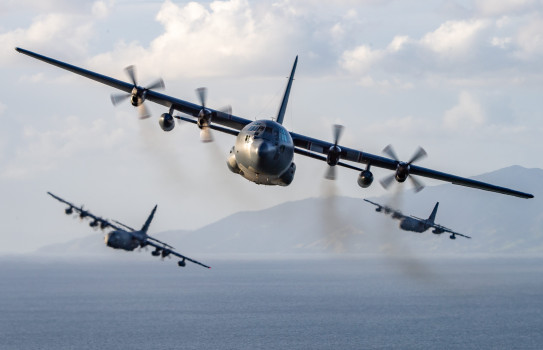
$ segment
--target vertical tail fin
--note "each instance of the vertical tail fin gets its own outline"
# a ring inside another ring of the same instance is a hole
[[[298,60],[298,56],[296,56],[292,69],[283,98],[282,102],[280,106],[276,120],[277,123],[282,124],[285,114],[288,102],[290,92]]]
[[[142,227],[141,231],[142,231],[145,233],[147,233],[148,230],[151,222],[152,221],[157,208],[157,206],[156,204],[151,213],[147,219],[145,223]]]
[[[432,222],[433,224],[437,213],[437,212],[439,204],[439,202],[436,202],[436,204],[431,214],[428,219],[428,221]]]

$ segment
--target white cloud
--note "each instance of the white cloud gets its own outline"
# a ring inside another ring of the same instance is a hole
[[[352,50],[348,50],[344,52],[340,60],[340,66],[344,69],[352,73],[360,74],[364,74],[370,71],[371,66],[379,61],[386,53],[382,50],[372,50],[369,46],[365,45],[361,45]]]
[[[499,15],[516,13],[529,11],[541,2],[534,0],[475,0],[475,6],[479,13],[485,16],[499,16]]]
[[[481,106],[469,92],[462,91],[459,96],[459,100],[457,105],[445,112],[443,119],[444,126],[449,129],[454,130],[469,130],[483,125],[486,119],[485,114]]]
[[[504,49],[508,48],[512,41],[512,38],[510,37],[493,37],[491,40],[491,45],[499,48]]]
[[[91,11],[93,15],[99,18],[104,18],[108,16],[111,8],[113,5],[113,1],[109,1],[97,0],[92,5]]]
[[[23,126],[21,139],[17,147],[14,151],[15,155],[5,166],[0,174],[2,178],[9,179],[36,176],[40,173],[56,167],[60,161],[69,159],[89,151],[105,150],[112,149],[120,144],[125,137],[125,131],[122,127],[104,119],[97,119],[89,121],[83,121],[80,117],[70,116],[52,123],[49,130],[39,130],[30,125]]]
[[[163,26],[163,32],[146,47],[137,42],[119,42],[114,51],[98,55],[91,59],[91,64],[95,66],[118,66],[136,63],[146,70],[156,70],[158,61],[161,71],[167,71],[170,78],[199,76],[226,76],[246,73],[251,66],[263,66],[262,62],[273,62],[280,58],[284,58],[283,52],[289,49],[284,39],[295,30],[292,26],[285,25],[282,18],[272,12],[254,12],[247,0],[214,1],[207,5],[193,2],[183,5],[176,4],[168,0],[163,3],[155,19]]]
[[[8,62],[16,57],[16,52],[10,49],[17,46],[33,48],[50,46],[61,47],[66,51],[73,51],[84,52],[88,41],[92,34],[92,23],[77,15],[69,14],[53,13],[36,17],[27,29],[18,28],[7,32],[0,35],[0,46],[5,48],[0,55],[0,63]]]
[[[527,24],[519,29],[515,39],[515,42],[519,50],[515,53],[517,57],[523,60],[540,59],[543,54],[543,20],[538,16]]]
[[[439,28],[432,32],[428,33],[420,40],[420,44],[430,50],[445,57],[453,56],[454,57],[463,56],[469,53],[477,42],[477,36],[482,30],[488,26],[487,22],[483,20],[471,20],[467,21],[448,21],[442,24]]]

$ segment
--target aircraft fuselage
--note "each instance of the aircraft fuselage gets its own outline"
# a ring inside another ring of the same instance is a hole
[[[280,124],[271,120],[258,120],[247,125],[240,131],[232,148],[228,157],[227,164],[230,170],[257,184],[286,186],[290,184],[294,177],[296,167],[293,162],[294,146],[292,139],[288,131]]]
[[[420,233],[424,232],[430,228],[430,225],[427,225],[424,221],[415,219],[410,217],[406,217],[401,220],[399,225],[400,229],[407,231],[417,232]]]
[[[134,233],[120,230],[116,230],[106,234],[104,239],[107,246],[116,249],[121,249],[129,251],[133,251],[136,248],[140,246],[141,242],[138,238]]]

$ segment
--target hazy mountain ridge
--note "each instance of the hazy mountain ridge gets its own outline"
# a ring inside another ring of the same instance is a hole
[[[398,227],[399,222],[381,213],[376,213],[373,206],[358,198],[344,197],[310,198],[281,204],[264,210],[240,212],[196,230],[190,231],[179,230],[155,233],[156,237],[173,245],[183,254],[228,255],[308,254],[339,253],[404,255],[413,253],[441,255],[462,254],[488,254],[543,255],[543,170],[513,166],[475,177],[475,179],[532,193],[536,198],[527,200],[448,184],[428,187],[418,194],[408,191],[373,199],[377,202],[399,208],[405,215],[428,217],[436,201],[441,202],[435,222],[471,236],[471,240],[459,238],[454,241],[449,239],[447,235],[433,235],[430,230],[422,234],[401,231]],[[113,254],[117,253],[106,247],[101,239],[95,234],[65,244],[45,247],[38,251],[51,253],[70,252]]]

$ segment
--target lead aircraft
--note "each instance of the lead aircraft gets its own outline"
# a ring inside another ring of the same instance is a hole
[[[187,257],[175,251],[173,247],[155,238],[148,235],[147,232],[152,221],[157,207],[156,205],[140,230],[134,229],[117,221],[113,220],[114,224],[108,220],[98,217],[88,211],[69,202],[47,191],[49,195],[68,206],[65,210],[65,215],[71,215],[75,213],[80,219],[88,219],[92,220],[89,224],[90,227],[97,228],[104,230],[110,228],[114,230],[107,233],[104,238],[106,245],[112,248],[132,251],[137,248],[143,248],[149,246],[156,248],[150,253],[154,256],[160,256],[163,258],[172,255],[182,259],[178,261],[178,266],[182,267],[186,266],[186,261],[208,268],[210,267],[202,263]]]
[[[328,164],[326,178],[335,180],[335,167],[339,165],[359,172],[357,181],[359,186],[366,188],[372,184],[374,177],[370,168],[375,167],[389,169],[395,173],[380,181],[384,188],[389,187],[393,181],[404,182],[410,177],[417,192],[425,186],[412,175],[421,176],[465,186],[523,198],[534,198],[531,194],[414,165],[413,163],[427,155],[421,147],[408,162],[400,161],[391,147],[387,146],[383,151],[389,158],[379,156],[342,146],[338,144],[343,128],[339,125],[334,125],[334,142],[329,142],[290,132],[282,125],[298,60],[296,56],[278,113],[274,120],[259,120],[253,121],[232,115],[229,111],[214,110],[206,106],[207,89],[203,88],[197,89],[200,104],[196,104],[157,92],[152,89],[165,88],[162,79],[146,87],[139,86],[136,80],[134,66],[127,67],[126,71],[130,78],[131,84],[17,47],[18,52],[123,91],[125,94],[115,94],[110,97],[114,105],[129,98],[133,106],[138,107],[142,119],[150,116],[143,101],[150,101],[165,106],[169,110],[160,116],[159,121],[160,127],[165,131],[171,131],[175,125],[175,119],[195,124],[201,129],[201,138],[205,143],[212,140],[210,129],[237,136],[227,160],[227,165],[230,170],[257,184],[288,186],[294,179],[296,166],[293,161],[294,153],[324,161]],[[361,168],[355,164],[366,164],[365,168]],[[183,114],[173,115],[177,111]]]
[[[391,214],[391,218],[400,220],[399,228],[403,230],[421,233],[426,231],[430,228],[433,228],[432,233],[437,234],[441,234],[445,232],[450,233],[449,238],[453,240],[458,236],[468,238],[472,237],[453,231],[446,227],[439,225],[434,222],[438,210],[439,202],[436,203],[430,216],[426,219],[410,216],[403,215],[399,210],[391,208],[385,205],[378,204],[367,199],[363,200],[378,207],[374,210],[378,212],[383,212],[386,214]]]

